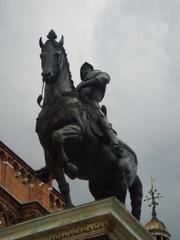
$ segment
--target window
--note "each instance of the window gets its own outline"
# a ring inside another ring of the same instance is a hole
[[[21,172],[21,175],[24,179],[26,177],[26,173],[24,169],[22,168],[20,172]]]
[[[19,167],[17,163],[18,162],[14,162],[13,167],[16,172],[19,172]]]
[[[7,216],[6,216],[4,208],[0,205],[0,228],[3,228],[7,226],[8,225],[7,222]]]
[[[61,209],[61,203],[59,199],[56,199],[56,207],[59,209]]]
[[[32,183],[32,176],[29,174],[27,175],[28,183]]]
[[[5,159],[5,155],[3,151],[0,151],[0,161],[4,161]]]
[[[49,199],[50,203],[50,207],[54,207],[55,205],[55,198],[53,194],[51,193],[50,192]]]

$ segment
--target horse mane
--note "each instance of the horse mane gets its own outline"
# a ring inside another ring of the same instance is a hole
[[[63,45],[61,49],[64,55],[66,63],[68,73],[70,81],[71,86],[73,90],[75,90],[74,83],[74,81],[72,79],[72,75],[70,69],[70,65],[68,60],[66,51],[64,47],[63,48]]]

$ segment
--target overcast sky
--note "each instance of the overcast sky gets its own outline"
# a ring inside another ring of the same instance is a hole
[[[180,208],[180,176],[179,172],[180,166],[180,110],[179,106],[180,100],[180,72],[179,68],[180,58],[180,0],[170,0],[75,0],[40,1],[14,0],[0,0],[0,27],[1,31],[0,44],[0,87],[1,91],[0,98],[0,139],[36,170],[44,165],[43,152],[35,132],[35,120],[40,110],[36,101],[41,89],[41,72],[39,55],[40,51],[38,40],[41,35],[45,41],[49,29],[54,29],[60,39],[62,33],[65,39],[65,48],[67,52],[73,78],[76,85],[80,81],[79,68],[83,62],[88,61],[92,63],[95,68],[103,70],[109,73],[111,78],[104,101],[108,108],[109,119],[118,133],[119,138],[128,144],[137,153],[139,164],[138,173],[143,183],[145,196],[150,187],[150,176],[156,177],[155,185],[164,197],[161,201],[158,210],[158,216],[166,225],[174,240],[178,240]],[[87,183],[74,180],[71,184],[73,202],[78,205],[93,200],[88,191]],[[142,222],[144,223],[150,220],[150,210],[147,205],[143,203]]]

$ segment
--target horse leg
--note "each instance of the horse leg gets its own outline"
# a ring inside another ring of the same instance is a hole
[[[64,174],[63,167],[61,163],[59,163],[58,159],[55,158],[57,157],[53,157],[48,150],[45,150],[45,158],[46,164],[49,170],[53,175],[58,184],[59,189],[65,202],[65,204],[66,208],[70,208],[73,207],[73,206],[70,195],[70,189],[69,185],[66,180]]]
[[[131,203],[132,209],[132,213],[136,218],[136,219],[140,220],[141,209],[143,193],[142,188],[142,184],[138,176],[136,175],[135,179],[133,183],[129,188]]]
[[[125,205],[125,201],[127,193],[127,184],[126,180],[124,176],[122,176],[122,170],[120,173],[118,168],[117,170],[116,168],[115,172],[112,172],[112,174],[104,176],[104,179],[99,180],[101,181],[95,180],[89,180],[89,189],[95,200],[99,200],[105,198],[107,198],[113,196],[117,197],[118,200]],[[113,179],[112,177],[113,175]]]
[[[115,184],[116,188],[115,186],[116,191],[115,189],[115,195],[120,201],[122,203],[125,205],[125,203],[127,192],[128,187],[126,178],[124,169],[120,167],[119,167],[117,171],[117,176],[115,178],[116,183]]]
[[[67,125],[62,128],[57,130],[52,133],[52,138],[53,142],[55,145],[56,146],[59,157],[60,162],[61,161],[65,171],[68,176],[72,179],[76,178],[78,174],[78,169],[74,164],[70,163],[68,158],[64,150],[63,144],[66,139],[76,138],[79,139],[81,138],[81,127],[76,124],[69,124],[71,125]]]
[[[65,202],[65,208],[72,208],[73,206],[70,195],[70,189],[69,185],[66,180],[64,174],[63,169],[61,168],[57,168],[55,174],[54,172],[54,176],[58,184],[59,189]]]
[[[103,184],[97,180],[96,181],[92,180],[89,180],[89,185],[88,183],[90,192],[91,193],[95,200],[99,200],[110,197],[112,196],[108,188],[108,183]],[[111,187],[110,185],[110,189],[112,189]]]

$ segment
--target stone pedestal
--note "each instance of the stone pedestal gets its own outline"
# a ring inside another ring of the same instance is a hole
[[[144,228],[124,207],[116,198],[111,198],[91,203],[60,212],[55,213],[22,223],[16,225],[2,230],[0,232],[0,239],[3,240],[63,240],[86,240],[84,239],[98,240],[153,240],[152,236],[147,232]]]

